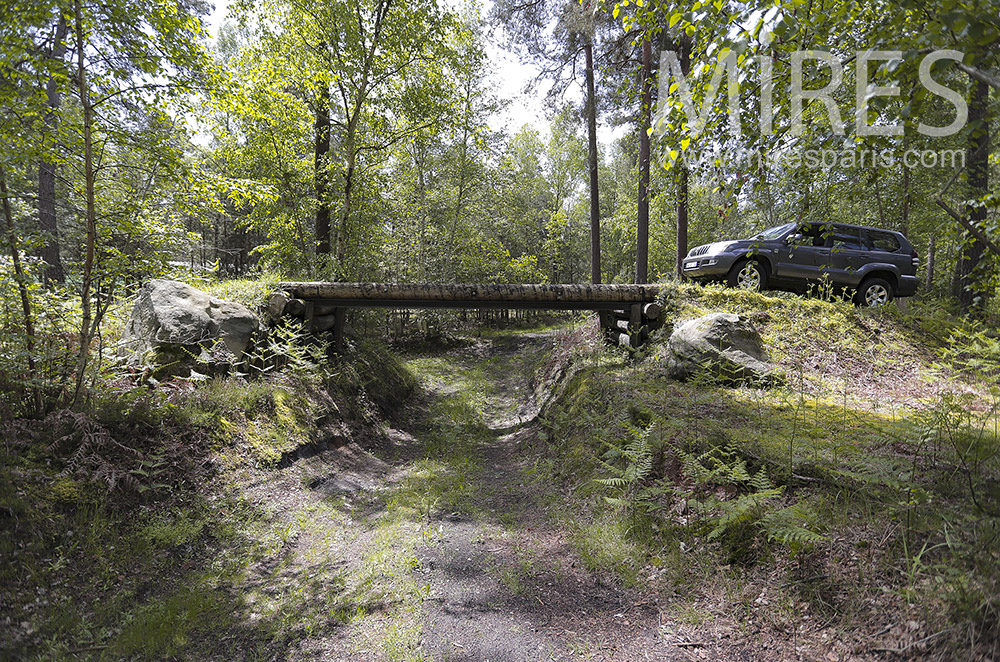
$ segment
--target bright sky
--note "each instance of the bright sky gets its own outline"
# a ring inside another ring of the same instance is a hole
[[[514,135],[525,123],[534,125],[546,139],[549,133],[549,123],[545,115],[545,98],[549,85],[543,83],[536,86],[531,94],[525,94],[524,89],[537,75],[538,69],[532,65],[521,62],[518,57],[498,43],[489,43],[486,49],[492,63],[492,77],[496,80],[498,97],[511,102],[506,110],[493,118],[490,123],[493,129],[506,131],[510,135]],[[227,17],[229,0],[218,0],[207,20],[208,31],[213,38],[217,36],[219,29]],[[598,139],[608,153],[612,143],[627,131],[627,127],[613,128],[604,124],[598,123]],[[572,86],[567,93],[569,99],[577,103],[582,102],[583,95],[582,86],[577,84]],[[487,0],[483,9],[484,15],[492,3]],[[450,4],[458,4],[463,0],[444,0]]]

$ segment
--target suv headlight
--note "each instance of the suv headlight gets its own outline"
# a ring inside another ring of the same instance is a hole
[[[716,242],[711,244],[708,250],[705,254],[705,256],[711,256],[718,255],[727,251],[727,250],[737,242]]]

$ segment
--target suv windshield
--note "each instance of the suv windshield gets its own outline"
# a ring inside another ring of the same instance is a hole
[[[776,227],[770,228],[755,236],[754,239],[769,241],[777,239],[783,234],[790,230],[795,224],[789,223]]]

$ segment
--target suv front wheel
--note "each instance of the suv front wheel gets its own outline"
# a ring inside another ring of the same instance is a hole
[[[744,260],[736,263],[730,271],[727,281],[729,287],[748,290],[758,292],[765,290],[767,285],[767,272],[761,263],[755,260]]]
[[[864,281],[858,290],[855,301],[858,306],[867,307],[880,307],[890,302],[894,298],[893,286],[883,278],[873,277]]]

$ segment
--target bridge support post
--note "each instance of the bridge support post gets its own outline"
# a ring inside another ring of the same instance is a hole
[[[334,348],[337,353],[342,353],[344,350],[344,332],[347,310],[348,309],[341,307],[335,309],[333,314],[335,314],[333,331],[334,335]]]
[[[637,349],[641,342],[641,330],[643,318],[642,312],[643,304],[632,304],[629,309],[630,345],[631,349]]]
[[[315,302],[311,300],[306,300],[304,306],[305,304],[304,316],[306,327],[309,333],[315,333]]]

